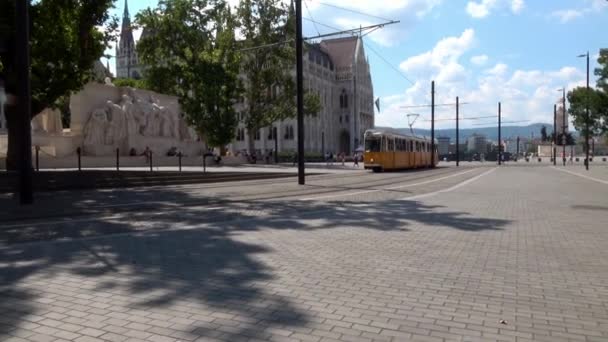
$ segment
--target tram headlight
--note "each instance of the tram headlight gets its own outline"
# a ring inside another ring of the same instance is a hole
[[[374,159],[372,158],[370,160],[372,164],[374,161]]]

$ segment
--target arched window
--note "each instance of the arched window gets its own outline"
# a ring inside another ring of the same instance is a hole
[[[342,89],[342,92],[340,96],[340,108],[348,108],[348,96],[345,89]]]

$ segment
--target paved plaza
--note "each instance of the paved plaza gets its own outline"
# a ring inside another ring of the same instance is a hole
[[[214,184],[89,191],[69,191],[38,194],[36,208],[17,208],[10,196],[0,196],[0,258],[0,342],[60,342],[294,341],[608,341],[608,166],[597,166],[588,172],[579,166],[559,167],[510,164],[499,168],[489,163],[473,163],[457,168],[453,166],[421,171],[376,174],[358,170],[334,170],[329,174],[308,177],[306,186],[297,186],[295,178]]]

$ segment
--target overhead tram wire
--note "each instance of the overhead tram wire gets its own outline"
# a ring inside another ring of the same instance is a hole
[[[502,121],[501,124],[508,124],[521,123],[530,122],[530,120],[519,120],[517,121]],[[495,122],[486,122],[488,123],[483,123],[471,124],[474,126],[484,126],[493,125],[497,123]]]
[[[433,106],[430,104],[426,104],[428,105],[417,105],[405,106],[401,106],[398,108],[402,109],[421,108],[429,108]],[[444,103],[442,104],[435,104],[435,107],[444,106],[454,106],[457,104],[455,103]],[[460,105],[464,105],[471,104],[470,102],[461,102]]]
[[[385,21],[390,21],[392,20],[386,18],[377,16],[351,9],[332,4],[323,2],[321,1],[317,1],[319,4],[341,10],[353,13],[360,15]],[[308,1],[310,0],[304,0],[304,2]]]
[[[364,46],[370,50],[386,64],[392,69],[397,72],[400,76],[409,82],[413,85],[417,84],[410,79],[400,70],[391,63],[384,57],[368,44],[364,43],[363,41]]]
[[[311,11],[309,9],[306,1],[304,1],[304,4],[309,16],[310,16],[311,20],[316,31],[319,36],[321,34],[316,24],[316,22],[313,17]]]
[[[462,118],[458,118],[459,121],[466,120],[477,120],[484,119],[495,118],[498,116],[484,116],[480,117],[474,117]],[[438,121],[454,121],[457,119],[455,118],[446,118],[444,119],[435,119],[436,123]],[[422,120],[425,122],[429,122],[432,120]]]
[[[399,21],[393,21],[389,22],[362,27],[339,31],[331,33],[316,35],[318,36],[303,37],[303,40],[311,40],[339,35],[348,34],[352,34],[356,32],[360,32],[369,30],[377,28],[381,28],[388,25],[399,23]],[[294,39],[291,39],[283,41],[246,48],[237,50],[238,52],[242,52],[251,51],[259,49],[268,48],[280,45],[291,43],[295,41]]]

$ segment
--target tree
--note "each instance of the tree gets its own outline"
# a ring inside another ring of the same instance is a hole
[[[144,10],[136,16],[136,23],[153,33],[146,38],[142,38],[138,45],[138,53],[143,62],[150,67],[144,73],[145,82],[153,90],[178,96],[181,107],[186,119],[211,146],[222,147],[232,141],[238,123],[233,101],[239,96],[239,85],[238,81],[239,59],[236,53],[235,22],[228,3],[222,0],[161,0],[157,8]]]
[[[245,100],[247,110],[245,122],[248,132],[248,142],[250,153],[254,150],[254,132],[275,122],[294,117],[296,113],[296,86],[294,81],[295,53],[295,14],[292,6],[286,6],[282,0],[241,0],[238,8],[239,28],[241,34],[244,38],[240,45],[243,52],[241,66],[244,88],[243,96]],[[316,115],[321,109],[321,102],[317,95],[306,92],[304,102],[306,115]]]
[[[599,56],[597,61],[599,65],[599,67],[595,69],[594,73],[598,78],[597,84],[597,88],[601,89],[605,94],[608,94],[608,48],[601,48],[600,51]]]
[[[543,142],[547,141],[548,137],[547,135],[547,131],[545,126],[542,126],[542,127],[540,131],[541,135],[541,139]]]
[[[117,25],[116,19],[109,16],[108,9],[112,7],[113,0],[84,1],[72,0],[41,0],[30,3],[30,13],[31,27],[30,34],[32,113],[32,118],[47,107],[57,107],[57,101],[80,89],[88,81],[92,78],[92,64],[101,57],[111,41]],[[4,42],[6,48],[0,51],[0,75],[4,77],[6,92],[14,94],[16,90],[17,74],[15,63],[15,26],[15,0],[2,0],[0,4],[0,42]],[[8,106],[5,111],[8,129],[7,169],[15,170],[20,146],[17,138],[18,116],[15,106]],[[105,25],[105,31],[97,29]]]
[[[597,89],[590,88],[588,91],[585,87],[577,87],[568,93],[568,99],[570,103],[569,113],[573,118],[574,126],[584,137],[587,133],[586,126],[587,115],[586,112],[587,104],[589,107],[589,132],[591,136],[606,134],[608,133],[608,49],[601,49],[598,61],[599,67],[595,69],[595,75],[598,76]]]
[[[586,124],[587,120],[586,107],[589,106],[589,132],[591,136],[606,134],[608,131],[608,95],[602,91],[591,88],[588,90],[584,87],[577,87],[568,93],[568,100],[570,103],[569,113],[572,117],[575,128],[580,132],[583,137],[587,132]]]

